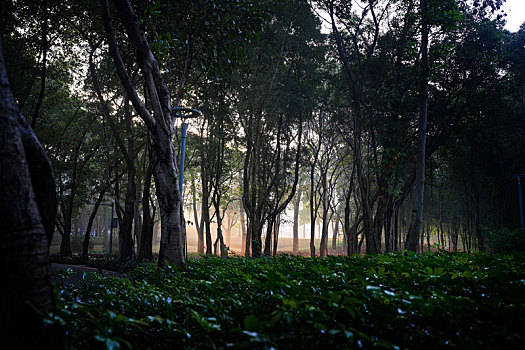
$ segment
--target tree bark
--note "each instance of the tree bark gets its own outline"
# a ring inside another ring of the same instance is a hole
[[[0,295],[0,328],[5,336],[2,340],[2,346],[9,349],[36,348],[51,348],[51,338],[44,328],[41,317],[28,303],[41,312],[49,312],[54,310],[54,299],[49,279],[48,243],[52,237],[48,238],[43,218],[47,212],[40,213],[38,192],[45,197],[53,197],[38,182],[32,183],[31,162],[44,165],[52,172],[42,172],[39,176],[45,178],[54,174],[45,153],[30,128],[25,128],[27,123],[18,108],[11,93],[0,41],[0,142],[2,151],[0,155],[0,216],[0,273],[3,279]],[[27,149],[23,139],[29,137],[32,147]]]

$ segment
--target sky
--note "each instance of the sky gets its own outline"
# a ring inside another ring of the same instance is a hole
[[[506,20],[507,22],[505,28],[512,32],[517,32],[520,26],[525,20],[525,0],[506,0],[506,1],[502,8],[507,14]]]

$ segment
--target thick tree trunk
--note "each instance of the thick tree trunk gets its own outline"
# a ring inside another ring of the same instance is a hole
[[[178,182],[177,171],[175,167],[175,152],[169,135],[166,139],[161,139],[154,143],[153,147],[154,161],[157,164],[154,170],[156,192],[159,203],[161,222],[161,239],[159,257],[159,264],[163,266],[163,259],[180,266],[184,266],[184,244],[182,234],[181,209],[180,211],[181,201],[180,194],[178,188]]]
[[[2,51],[0,42],[0,142],[2,150],[0,157],[0,231],[0,273],[3,279],[0,291],[0,328],[5,336],[2,339],[2,347],[9,349],[42,348],[52,348],[48,331],[44,329],[41,317],[33,308],[45,313],[54,310],[54,299],[49,279],[48,243],[53,236],[47,237],[43,217],[48,211],[39,212],[38,193],[42,196],[55,196],[55,192],[51,193],[40,187],[38,182],[32,183],[31,163],[35,161],[39,164],[47,164],[46,168],[50,172],[42,172],[38,175],[43,178],[50,176],[53,182],[53,174],[47,157],[30,128],[25,129],[26,123],[14,101],[7,78]],[[32,148],[26,148],[23,134],[31,131]],[[22,119],[24,125],[19,124]],[[37,154],[32,152],[38,150]]]
[[[135,53],[148,91],[149,100],[153,113],[149,111],[141,100],[125,66],[119,51],[112,23],[109,6],[107,0],[100,0],[105,31],[109,46],[111,55],[115,63],[117,72],[129,98],[138,114],[143,120],[152,136],[153,143],[152,152],[152,160],[156,166],[153,171],[157,196],[159,203],[161,222],[161,242],[159,254],[159,265],[164,266],[165,260],[180,266],[185,264],[183,231],[181,210],[182,206],[181,195],[179,191],[176,161],[176,153],[172,144],[173,132],[173,118],[171,110],[171,99],[169,91],[162,77],[158,63],[151,50],[140,22],[128,0],[114,0],[117,10],[130,40],[135,49]]]

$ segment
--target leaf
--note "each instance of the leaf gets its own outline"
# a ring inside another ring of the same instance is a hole
[[[244,328],[248,330],[249,331],[256,331],[261,329],[262,327],[262,323],[260,319],[256,316],[254,315],[250,315],[244,318]]]
[[[97,340],[104,343],[106,349],[109,350],[120,350],[121,348],[120,343],[110,338],[105,337],[97,335],[95,338]]]

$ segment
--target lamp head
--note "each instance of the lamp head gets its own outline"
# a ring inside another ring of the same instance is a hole
[[[198,110],[193,108],[173,107],[172,110],[175,116],[180,118],[182,119],[191,118],[195,118],[201,115],[202,113]]]

